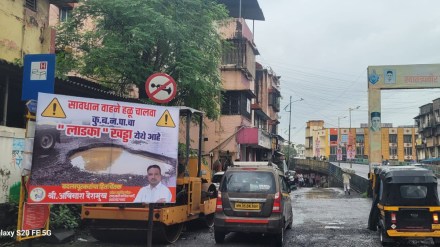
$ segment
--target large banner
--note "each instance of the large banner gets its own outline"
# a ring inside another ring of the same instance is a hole
[[[432,88],[436,88],[440,87],[440,64],[422,64],[418,65],[395,65],[373,66],[368,66],[368,88],[387,89],[409,89]]]
[[[28,187],[28,203],[72,203],[76,204],[87,203],[130,203],[134,202],[151,203],[175,203],[176,186],[179,122],[179,108],[113,101],[39,93],[36,120],[35,138],[32,163],[31,176]]]

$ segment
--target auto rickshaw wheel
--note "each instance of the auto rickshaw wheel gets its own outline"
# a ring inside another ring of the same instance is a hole
[[[384,246],[388,246],[394,242],[394,240],[388,236],[389,235],[385,232],[387,231],[382,228],[380,228],[379,233],[380,241],[383,247]]]
[[[440,246],[440,238],[433,238],[434,246]]]

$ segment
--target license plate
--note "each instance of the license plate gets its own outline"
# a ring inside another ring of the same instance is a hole
[[[242,209],[255,210],[259,210],[260,208],[260,204],[258,203],[248,203],[236,202],[235,205],[235,209]]]
[[[432,224],[432,229],[435,230],[439,230],[440,228],[440,224]]]

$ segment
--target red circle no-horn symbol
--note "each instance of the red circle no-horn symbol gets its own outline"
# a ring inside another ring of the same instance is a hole
[[[176,83],[172,77],[167,74],[163,73],[156,73],[150,76],[149,76],[145,84],[145,89],[148,97],[153,101],[157,103],[167,103],[171,101],[175,96],[177,91],[177,87]]]

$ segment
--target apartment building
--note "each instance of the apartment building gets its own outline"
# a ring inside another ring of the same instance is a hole
[[[21,65],[25,54],[45,54],[54,52],[54,31],[49,24],[49,10],[51,4],[61,7],[70,2],[75,2],[78,0],[2,0],[0,3],[0,42],[0,148],[2,152],[0,159],[0,204],[10,201],[17,201],[19,193],[25,139],[26,131],[25,132],[26,122],[25,118],[26,110],[25,102],[21,100],[23,73]]]
[[[433,163],[437,164],[440,163],[440,98],[437,98],[430,103],[423,105],[419,108],[419,115],[414,118],[416,122],[418,130],[417,149],[417,154],[418,160],[428,163]]]
[[[306,158],[325,158],[331,161],[336,161],[338,146],[342,151],[342,161],[347,160],[347,146],[353,145],[356,150],[355,158],[367,161],[369,150],[369,131],[368,124],[361,124],[360,128],[326,128],[323,120],[312,120],[307,122],[305,144],[305,154]],[[382,123],[381,129],[382,141],[382,159],[397,162],[410,162],[418,159],[416,151],[417,128],[414,126],[404,126],[394,127],[389,123]]]
[[[278,134],[278,113],[280,109],[280,77],[270,68],[256,62],[256,57],[259,53],[253,38],[253,34],[245,19],[264,21],[264,17],[257,0],[248,2],[240,7],[230,1],[218,1],[224,2],[229,10],[232,20],[220,29],[223,36],[230,43],[233,48],[224,53],[221,68],[220,66],[224,92],[222,96],[224,101],[221,106],[221,116],[219,120],[206,122],[204,150],[211,158],[211,162],[219,160],[222,164],[236,160],[246,161],[269,160],[280,154],[281,138]]]

